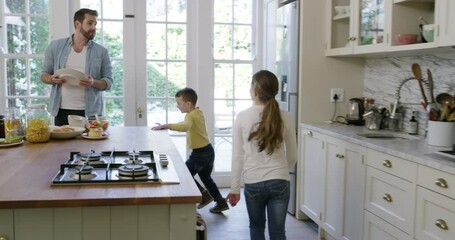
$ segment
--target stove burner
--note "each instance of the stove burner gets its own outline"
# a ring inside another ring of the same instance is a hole
[[[91,174],[93,169],[93,167],[88,165],[84,165],[82,166],[78,166],[74,169],[76,169],[76,174],[87,175],[87,174]]]
[[[86,174],[80,174],[74,173],[70,175],[71,178],[75,180],[90,180],[96,178],[98,175],[96,173]]]
[[[81,158],[79,158],[83,161],[87,161],[88,160],[89,162],[94,161],[100,161],[101,155],[100,153],[82,153],[80,154]]]
[[[128,159],[124,160],[124,163],[131,164],[142,164],[144,161],[140,158],[135,158],[134,160],[130,158],[131,159]]]
[[[149,167],[148,167],[144,165],[126,164],[128,165],[123,165],[118,168],[119,176],[126,177],[134,177],[134,178],[146,176],[148,175]]]

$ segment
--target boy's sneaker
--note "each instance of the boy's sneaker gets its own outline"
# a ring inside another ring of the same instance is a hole
[[[204,207],[210,203],[214,200],[213,198],[207,190],[204,190],[202,193],[202,198],[201,202],[197,205],[197,209],[200,209]]]
[[[224,199],[222,200],[217,201],[214,207],[210,208],[210,212],[215,213],[221,213],[221,212],[229,209],[229,207],[226,201]]]

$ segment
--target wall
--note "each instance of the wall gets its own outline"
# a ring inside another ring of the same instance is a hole
[[[321,122],[331,120],[334,110],[334,104],[330,102],[330,88],[341,88],[345,89],[345,102],[337,104],[336,115],[345,116],[347,111],[347,102],[349,98],[361,95],[363,91],[364,65],[364,59],[360,58],[333,58],[325,57],[326,41],[325,43],[327,23],[325,17],[325,13],[327,9],[326,1],[300,1],[300,33],[299,62],[299,123]]]
[[[364,73],[364,96],[374,98],[377,106],[382,105],[387,106],[396,99],[398,86],[406,79],[412,79],[402,84],[400,102],[404,107],[404,129],[408,127],[408,122],[413,111],[418,111],[417,119],[419,123],[419,135],[424,137],[427,119],[427,115],[421,104],[423,100],[418,83],[413,77],[412,69],[411,67],[413,63],[417,63],[421,66],[423,79],[427,81],[427,69],[431,70],[434,81],[434,95],[443,92],[447,92],[455,96],[455,50],[449,47],[446,54],[413,56],[403,57],[392,57],[373,59],[366,59]],[[426,92],[427,97],[430,102],[430,97],[428,88]]]

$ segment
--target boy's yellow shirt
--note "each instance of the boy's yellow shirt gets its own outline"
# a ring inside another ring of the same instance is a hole
[[[170,124],[170,130],[182,132],[187,132],[187,144],[190,149],[194,149],[201,148],[207,146],[210,142],[208,136],[205,122],[205,118],[203,112],[199,108],[195,108],[195,109],[185,115],[184,121],[179,123]]]

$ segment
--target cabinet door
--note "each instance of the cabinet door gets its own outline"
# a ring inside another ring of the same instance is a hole
[[[390,45],[388,36],[389,36],[390,25],[389,23],[391,19],[390,14],[391,1],[387,0],[371,0],[367,1],[363,0],[356,0],[359,7],[359,18],[355,23],[355,28],[353,34],[356,38],[354,50],[354,54],[371,53],[385,51]]]
[[[356,16],[355,11],[356,13],[356,0],[327,0],[327,8],[326,15],[328,16],[327,27],[326,40],[327,48],[326,55],[331,56],[341,55],[352,54],[354,44],[352,43],[356,40],[353,34],[353,27],[352,23]]]
[[[365,163],[364,159],[366,152],[365,148],[354,144],[350,144],[340,140],[331,138],[324,138],[325,166],[325,178],[324,205],[322,223],[322,227],[328,234],[338,239],[362,240],[363,211],[363,202],[365,185]]]
[[[365,210],[364,239],[365,240],[411,240],[412,238],[407,234],[378,217],[372,214]]]
[[[455,14],[453,14],[455,11],[455,1],[451,0],[437,0],[436,3],[436,13],[438,17],[438,21],[439,25],[437,27],[437,32],[436,36],[439,46],[451,46],[455,44]]]
[[[342,236],[344,240],[362,240],[362,231],[364,208],[364,196],[365,190],[366,168],[365,158],[366,154],[366,148],[353,144],[346,144],[344,147],[344,157],[346,166],[345,169],[345,179],[344,204],[342,209],[344,209],[342,232]]]
[[[300,201],[299,205],[299,209],[314,221],[319,224],[322,204],[322,199],[323,183],[324,177],[322,168],[323,164],[322,151],[323,143],[320,138],[320,134],[307,129],[301,129],[300,134],[299,149],[299,156],[300,156],[298,165],[299,167],[298,171],[303,174],[299,174],[299,197]]]
[[[0,238],[13,239],[15,239],[14,232],[14,213],[12,209],[0,209]]]
[[[343,151],[338,142],[331,139],[331,141],[326,141],[324,145],[325,160],[325,170],[324,174],[325,178],[324,197],[324,204],[322,218],[322,223],[321,227],[330,235],[338,239],[338,236],[341,235],[341,230],[343,218],[344,194],[345,162],[345,157]]]

